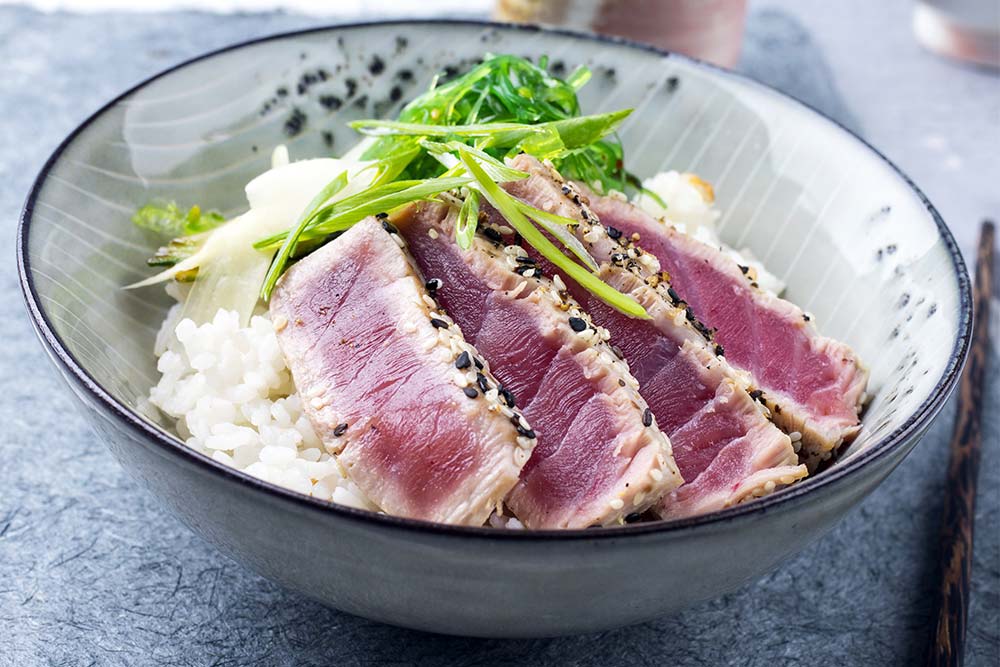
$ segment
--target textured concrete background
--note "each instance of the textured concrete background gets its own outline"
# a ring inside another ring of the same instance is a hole
[[[31,179],[59,140],[105,100],[153,72],[199,52],[253,36],[315,24],[315,20],[293,15],[132,14],[48,15],[17,7],[0,7],[0,221],[0,342],[0,611],[0,665],[109,665],[540,664],[837,664],[884,665],[917,663],[927,635],[947,441],[954,410],[949,406],[916,451],[881,487],[829,535],[759,583],[671,618],[614,632],[552,640],[494,641],[447,638],[397,629],[341,614],[289,593],[222,556],[195,537],[122,472],[75,412],[30,330],[20,302],[13,262],[14,224]],[[941,209],[968,255],[979,218],[999,215],[997,151],[1000,146],[1000,80],[985,72],[957,67],[922,53],[909,38],[909,2],[784,2],[754,2],[742,71],[805,100],[858,131],[908,171]],[[990,358],[986,441],[979,499],[968,665],[1000,665],[1000,397],[996,344]]]

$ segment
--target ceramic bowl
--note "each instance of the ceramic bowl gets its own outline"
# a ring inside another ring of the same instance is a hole
[[[822,534],[879,484],[913,447],[950,394],[967,351],[971,318],[968,277],[953,238],[934,209],[906,177],[864,142],[802,104],[744,78],[694,61],[616,40],[545,30],[467,22],[398,22],[331,27],[270,37],[210,53],[160,74],[109,102],[68,137],[46,163],[27,199],[20,224],[19,259],[24,296],[39,336],[92,424],[120,462],[192,528],[222,551],[266,576],[346,612],[412,628],[477,636],[539,636],[592,631],[639,622],[727,592],[770,570]],[[355,140],[345,121],[364,116],[391,116],[441,68],[466,66],[487,51],[549,57],[555,70],[585,63],[595,72],[581,99],[589,113],[634,105],[636,111],[621,134],[634,172],[647,175],[666,167],[697,172],[715,185],[725,241],[749,249],[789,284],[787,296],[814,315],[823,333],[848,341],[871,368],[871,397],[861,436],[833,467],[786,490],[719,512],[690,519],[584,531],[538,532],[449,527],[367,513],[295,494],[235,471],[189,450],[175,436],[140,415],[135,406],[158,378],[151,346],[169,301],[159,290],[123,291],[119,288],[147,274],[143,261],[158,242],[128,222],[134,209],[155,196],[235,212],[244,205],[243,184],[267,167],[272,147],[286,142],[294,159],[343,150]]]

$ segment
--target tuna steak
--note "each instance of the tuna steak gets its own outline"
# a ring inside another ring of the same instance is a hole
[[[680,298],[692,307],[699,320],[716,331],[713,338],[724,347],[729,363],[749,372],[763,402],[770,408],[773,420],[787,432],[802,434],[803,456],[811,469],[859,431],[859,420],[868,374],[853,351],[844,343],[821,336],[800,308],[758,288],[752,270],[740,265],[718,248],[702,243],[647,214],[644,210],[618,198],[592,197],[589,205],[603,222],[629,235],[638,233],[642,247],[657,257]]]
[[[395,515],[454,524],[482,525],[514,486],[536,440],[523,415],[468,381],[462,365],[477,364],[483,384],[497,384],[475,349],[465,341],[459,328],[440,310],[423,285],[401,239],[390,224],[367,219],[286,271],[271,299],[270,310],[279,340],[308,416],[319,436],[360,489],[384,511]]]
[[[519,246],[505,246],[497,235],[476,238],[469,251],[462,251],[452,239],[454,217],[444,205],[420,204],[395,219],[424,275],[431,278],[437,298],[483,355],[503,385],[499,394],[517,403],[536,431],[539,442],[506,503],[520,521],[530,528],[578,528],[619,523],[625,516],[646,511],[681,482],[667,440],[658,427],[624,361],[616,357],[604,339],[608,332],[595,326],[570,296],[539,275],[535,263]]]
[[[574,231],[601,266],[599,276],[618,290],[631,296],[644,306],[652,318],[648,321],[634,320],[613,309],[573,282],[569,289],[597,323],[611,332],[611,342],[625,356],[658,423],[671,439],[675,458],[685,483],[657,509],[664,518],[687,516],[723,508],[806,476],[805,467],[798,465],[790,439],[767,420],[764,407],[755,403],[747,392],[745,376],[734,371],[707,338],[709,332],[675,296],[655,259],[615,230],[604,229],[573,185],[562,182],[557,173],[524,154],[515,159],[512,165],[532,175],[527,179],[506,184],[507,190],[536,207],[579,221]],[[555,269],[542,263],[546,271]]]

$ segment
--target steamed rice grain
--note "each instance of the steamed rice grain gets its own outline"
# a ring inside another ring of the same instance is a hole
[[[308,495],[354,507],[375,510],[358,487],[345,476],[334,455],[326,452],[304,412],[282,355],[272,323],[266,315],[254,315],[246,327],[240,325],[238,312],[219,309],[212,321],[199,325],[182,317],[181,303],[172,307],[156,339],[155,347],[161,379],[150,393],[149,402],[175,423],[176,431],[187,446],[218,461],[269,482]]]

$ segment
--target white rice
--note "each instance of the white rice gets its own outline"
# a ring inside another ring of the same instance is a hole
[[[353,507],[376,510],[357,486],[345,476],[335,457],[326,451],[303,412],[271,322],[267,315],[255,315],[247,326],[241,328],[237,312],[219,309],[212,321],[199,326],[189,319],[181,319],[181,304],[172,307],[158,334],[155,347],[161,379],[148,396],[151,403],[174,422],[177,434],[193,449],[256,477],[301,493]]]

